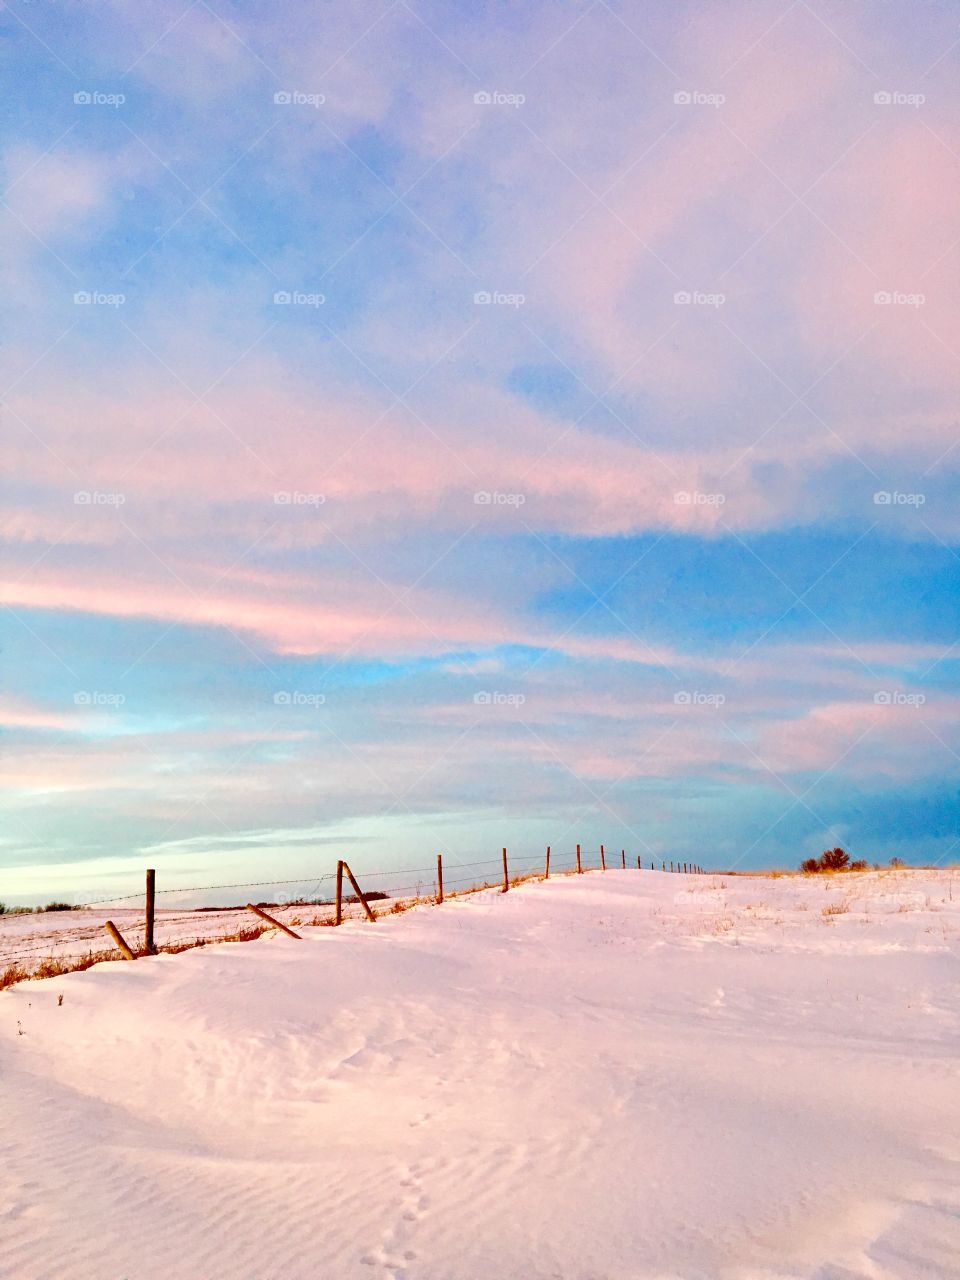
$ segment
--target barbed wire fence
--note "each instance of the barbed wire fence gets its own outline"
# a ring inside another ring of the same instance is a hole
[[[429,903],[437,904],[489,888],[504,892],[525,881],[611,870],[706,874],[701,866],[684,862],[646,860],[625,851],[577,845],[575,849],[513,854],[502,848],[500,857],[466,861],[437,855],[436,866],[371,869],[360,871],[361,887],[345,860],[339,860],[335,870],[324,874],[254,881],[158,887],[156,870],[147,869],[145,890],[71,903],[71,922],[57,929],[57,912],[37,911],[29,919],[50,927],[24,936],[13,948],[0,951],[0,972],[6,967],[7,984],[40,971],[57,974],[88,966],[99,961],[179,951],[221,942],[252,940],[274,927],[289,933],[298,927],[335,926],[348,919],[375,919]],[[238,890],[271,890],[269,897],[253,893],[245,903],[176,906],[171,900],[178,896],[195,901],[219,893],[235,894]],[[342,893],[344,869],[356,892]],[[86,911],[98,913],[89,923],[76,919]],[[101,919],[107,908],[116,920]]]

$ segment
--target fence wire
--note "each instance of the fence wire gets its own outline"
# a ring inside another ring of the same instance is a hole
[[[12,950],[3,949],[3,933],[0,929],[0,974],[6,966],[77,960],[114,951],[114,945],[103,931],[104,920],[77,921],[77,915],[115,907],[125,912],[120,924],[133,937],[147,929],[144,890],[88,901],[70,908],[71,922],[58,930],[57,913],[39,908],[27,917],[43,929],[43,933],[12,941]],[[269,929],[269,925],[247,913],[244,903],[159,908],[155,918],[157,949],[179,949],[227,940]],[[337,879],[335,870],[321,874],[258,881],[155,887],[156,898],[173,895],[198,896],[238,890],[275,889],[284,886],[311,887],[306,895],[254,904],[272,910],[282,923],[304,927],[334,922],[335,900],[319,893]],[[437,864],[428,867],[366,869],[356,872],[362,897],[376,914],[387,914],[420,902],[434,902],[438,894]],[[499,857],[466,860],[448,857],[443,866],[444,896],[454,897],[488,888],[501,888],[504,877],[503,854]],[[599,848],[550,849],[550,875],[602,869]],[[546,852],[507,854],[507,883],[535,878],[546,862]],[[606,856],[607,870],[637,869],[637,856],[610,850]],[[343,896],[343,918],[350,919],[363,914],[362,903],[353,892]],[[132,913],[123,903],[144,902],[143,909]],[[11,913],[5,920],[23,919],[27,913]],[[689,864],[671,863],[669,870],[687,868]]]

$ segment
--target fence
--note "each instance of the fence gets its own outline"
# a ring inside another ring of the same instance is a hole
[[[50,976],[110,959],[133,959],[160,951],[175,952],[215,942],[251,940],[274,927],[297,939],[297,926],[336,926],[357,914],[373,923],[382,915],[398,913],[422,902],[436,903],[493,887],[504,893],[526,880],[633,868],[634,856],[621,849],[618,856],[601,844],[596,852],[577,845],[575,850],[559,852],[547,847],[544,854],[510,855],[504,847],[499,858],[470,862],[449,859],[445,869],[443,855],[438,853],[435,867],[363,871],[364,889],[345,860],[338,860],[335,870],[321,877],[183,887],[158,887],[156,869],[146,870],[145,892],[89,902],[77,914],[89,914],[88,919],[57,931],[55,917],[45,912],[26,917],[26,922],[37,922],[38,930],[21,938],[18,950],[0,949],[0,987],[28,976]],[[240,890],[273,889],[272,897],[230,906],[173,907],[157,912],[157,898],[235,892]],[[702,866],[686,862],[661,860],[659,871],[677,874],[705,874]],[[296,896],[276,891],[282,886],[308,886],[313,888]],[[637,871],[656,871],[656,862],[635,858]],[[105,933],[114,944],[107,950],[94,944],[106,941]],[[103,919],[97,908],[109,908],[110,919]],[[353,893],[344,892],[345,876]],[[52,932],[42,933],[42,927],[49,922]]]

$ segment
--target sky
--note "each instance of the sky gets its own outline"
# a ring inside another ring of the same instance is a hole
[[[29,902],[53,893],[79,902],[137,887],[149,865],[163,887],[311,875],[347,855],[359,870],[426,866],[582,844],[717,867],[789,866],[838,842],[867,860],[948,863],[958,858],[958,391],[960,387],[960,25],[954,3],[734,2],[373,3],[23,3],[3,10],[0,415],[4,436],[1,898]]]

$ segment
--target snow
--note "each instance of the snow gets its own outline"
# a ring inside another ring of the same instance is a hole
[[[462,1280],[813,1280],[940,1280],[960,1274],[960,968],[960,878],[952,872],[898,872],[830,877],[700,877],[617,870],[487,892],[340,929],[304,928],[302,942],[279,935],[95,968],[0,991],[0,1276],[14,1280],[301,1280]]]

